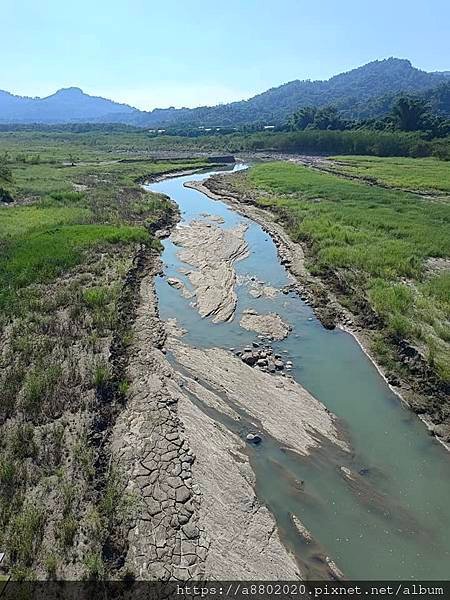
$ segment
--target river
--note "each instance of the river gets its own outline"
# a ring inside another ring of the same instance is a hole
[[[293,329],[284,341],[273,343],[273,348],[293,362],[292,376],[336,415],[352,447],[351,453],[337,452],[326,445],[306,459],[284,452],[280,446],[269,440],[249,449],[251,463],[256,476],[256,491],[260,501],[270,509],[276,520],[283,542],[295,554],[303,572],[309,578],[321,576],[315,567],[316,555],[320,552],[332,558],[346,577],[353,579],[448,579],[450,560],[450,462],[448,453],[429,433],[415,415],[406,409],[388,386],[352,336],[340,330],[327,331],[315,317],[312,309],[295,294],[280,295],[273,299],[252,297],[244,282],[237,286],[238,304],[235,318],[230,322],[214,324],[208,319],[202,319],[189,300],[167,282],[168,276],[182,279],[188,289],[191,285],[180,271],[186,266],[177,256],[178,249],[169,237],[163,243],[164,275],[155,280],[161,320],[173,318],[187,331],[183,342],[201,348],[218,347],[226,349],[243,346],[256,339],[255,334],[240,327],[239,318],[243,310],[250,307],[260,312],[277,312]],[[279,260],[274,243],[258,224],[236,213],[223,202],[210,199],[198,191],[184,187],[184,183],[203,179],[213,173],[204,173],[163,180],[147,187],[153,191],[167,194],[179,205],[183,221],[201,220],[206,212],[223,218],[220,227],[229,228],[243,222],[248,226],[246,237],[250,252],[249,256],[235,265],[238,277],[252,276],[276,288],[281,288],[292,281]],[[305,544],[292,525],[289,514],[297,515],[318,543]],[[358,475],[357,484],[353,486],[343,474],[342,465]],[[223,416],[209,412],[231,429],[237,427]],[[300,490],[292,483],[299,480],[304,483]]]

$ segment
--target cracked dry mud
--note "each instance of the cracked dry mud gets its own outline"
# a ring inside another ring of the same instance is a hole
[[[128,373],[132,382],[127,406],[116,423],[112,442],[114,461],[127,476],[125,491],[134,499],[135,513],[128,535],[128,549],[124,564],[140,579],[211,579],[216,578],[295,579],[300,576],[295,560],[281,543],[272,514],[258,502],[253,486],[254,477],[247,458],[242,452],[244,443],[201,411],[182,388],[183,383],[160,349],[164,339],[164,329],[157,316],[156,302],[151,274],[143,279],[141,286],[141,300],[135,324],[135,338]],[[181,331],[171,322],[170,331],[179,335]],[[198,395],[205,401],[205,393]]]
[[[141,287],[141,301],[135,325],[135,338],[134,351],[129,366],[129,377],[132,382],[127,407],[116,424],[113,445],[115,460],[127,476],[126,490],[136,500],[136,514],[128,535],[128,551],[125,564],[141,579],[188,579],[201,577],[204,573],[203,565],[209,543],[205,531],[198,526],[198,498],[192,482],[192,466],[194,456],[184,435],[177,408],[178,394],[172,383],[174,373],[162,352],[158,349],[164,337],[164,331],[156,313],[156,301],[152,284],[152,276],[143,279]]]

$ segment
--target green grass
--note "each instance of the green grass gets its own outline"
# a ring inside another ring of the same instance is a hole
[[[450,380],[449,322],[450,275],[446,273],[429,276],[426,271],[426,259],[430,257],[450,258],[450,204],[428,201],[410,193],[382,188],[348,180],[293,164],[278,162],[254,166],[243,178],[253,189],[265,191],[257,196],[259,204],[277,212],[293,238],[307,244],[309,270],[326,278],[327,272],[339,270],[360,287],[385,324],[385,334],[395,338],[399,336],[411,339],[423,347],[444,379]],[[352,296],[345,300],[355,310]]]
[[[112,186],[122,186],[135,187],[137,180],[143,180],[151,175],[169,173],[187,168],[205,166],[207,162],[196,159],[183,161],[168,162],[141,159],[122,163],[120,157],[109,157],[109,161],[89,161],[77,163],[73,166],[66,165],[61,162],[43,162],[39,165],[16,163],[12,157],[10,167],[13,171],[13,180],[9,188],[11,195],[29,198],[40,197],[51,194],[67,194],[74,191],[74,185],[88,186],[90,188],[108,185],[111,192]]]
[[[28,201],[26,205],[0,206],[0,312],[12,312],[17,304],[19,290],[33,284],[47,282],[83,261],[90,249],[116,244],[125,244],[150,241],[149,229],[155,224],[165,220],[174,210],[172,205],[162,196],[145,192],[137,183],[153,175],[207,165],[201,159],[166,161],[158,161],[136,157],[124,160],[121,156],[113,156],[104,148],[87,150],[63,141],[63,136],[32,134],[28,133],[0,134],[0,152],[3,146],[13,176],[8,190],[14,198]],[[99,302],[100,298],[85,298],[87,304]],[[21,142],[27,144],[25,152]]]
[[[104,308],[108,304],[110,296],[109,289],[100,287],[95,287],[83,291],[83,294],[82,294],[84,302],[91,308]]]
[[[89,249],[114,244],[125,244],[150,241],[148,230],[160,222],[164,222],[173,211],[173,206],[162,196],[145,192],[137,183],[156,174],[162,174],[194,167],[199,168],[208,164],[202,159],[163,161],[136,156],[129,146],[126,152],[132,155],[126,158],[114,152],[107,134],[99,134],[101,139],[89,134],[77,136],[69,133],[15,132],[2,132],[0,136],[0,152],[3,151],[12,174],[8,189],[13,198],[27,201],[26,205],[0,206],[0,311],[10,312],[15,307],[18,290],[31,284],[47,282],[81,262]],[[120,133],[115,139],[126,147],[129,138]]]
[[[45,521],[44,511],[32,505],[24,507],[21,513],[14,517],[10,532],[9,547],[12,559],[27,567],[31,566],[35,558],[36,547],[43,533],[43,529]]]
[[[34,205],[30,206],[21,206],[0,208],[0,244],[5,241],[19,237],[34,229],[39,229],[71,224],[80,224],[88,222],[91,218],[92,213],[89,209],[77,206],[49,206]]]
[[[450,255],[450,206],[438,203],[428,203],[411,194],[382,189],[342,179],[288,163],[272,163],[253,167],[248,177],[252,185],[283,195],[275,199],[260,197],[261,204],[273,204],[284,212],[292,222],[291,232],[297,239],[311,243],[318,260],[317,268],[334,267],[360,268],[374,276],[399,277],[418,276],[422,271],[424,258],[430,256],[445,257]]]
[[[363,156],[336,156],[331,158],[336,162],[336,169],[341,172],[358,177],[362,177],[391,186],[413,190],[428,191],[450,192],[450,164],[445,161],[441,161],[434,158],[403,158],[399,157],[389,158],[383,158]]]
[[[92,247],[106,246],[112,244],[136,242],[147,242],[149,238],[148,232],[142,227],[86,224],[88,225],[64,225],[43,230],[39,229],[17,237],[7,245],[0,266],[0,309],[6,310],[14,301],[17,290],[34,283],[43,283],[51,280],[66,270],[76,265],[83,260],[83,252]]]

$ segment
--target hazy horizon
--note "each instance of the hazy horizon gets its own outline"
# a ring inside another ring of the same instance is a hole
[[[450,15],[449,5],[441,0],[432,0],[423,12],[423,3],[400,1],[395,4],[382,0],[374,7],[363,6],[355,0],[349,0],[338,5],[329,0],[313,6],[302,0],[279,0],[275,11],[269,0],[229,1],[224,6],[213,6],[200,0],[193,0],[188,6],[179,0],[149,5],[142,0],[131,0],[125,8],[122,3],[100,1],[94,5],[83,0],[78,3],[76,12],[55,0],[47,0],[37,5],[29,0],[25,0],[18,5],[12,0],[5,0],[3,36],[4,59],[0,88],[15,94],[34,97],[45,97],[62,88],[79,87],[88,94],[108,98],[145,110],[156,108],[211,105],[247,99],[270,88],[297,79],[323,80],[375,60],[393,56],[410,60],[415,67],[427,71],[449,70],[450,46],[446,30]]]

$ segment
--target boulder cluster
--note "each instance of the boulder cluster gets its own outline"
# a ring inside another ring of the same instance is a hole
[[[269,345],[264,345],[257,342],[253,342],[252,346],[247,346],[242,350],[235,351],[235,354],[247,365],[258,368],[263,371],[273,373],[280,372],[286,370],[288,371],[292,369],[292,362],[283,360],[282,355],[274,352],[273,348]]]

